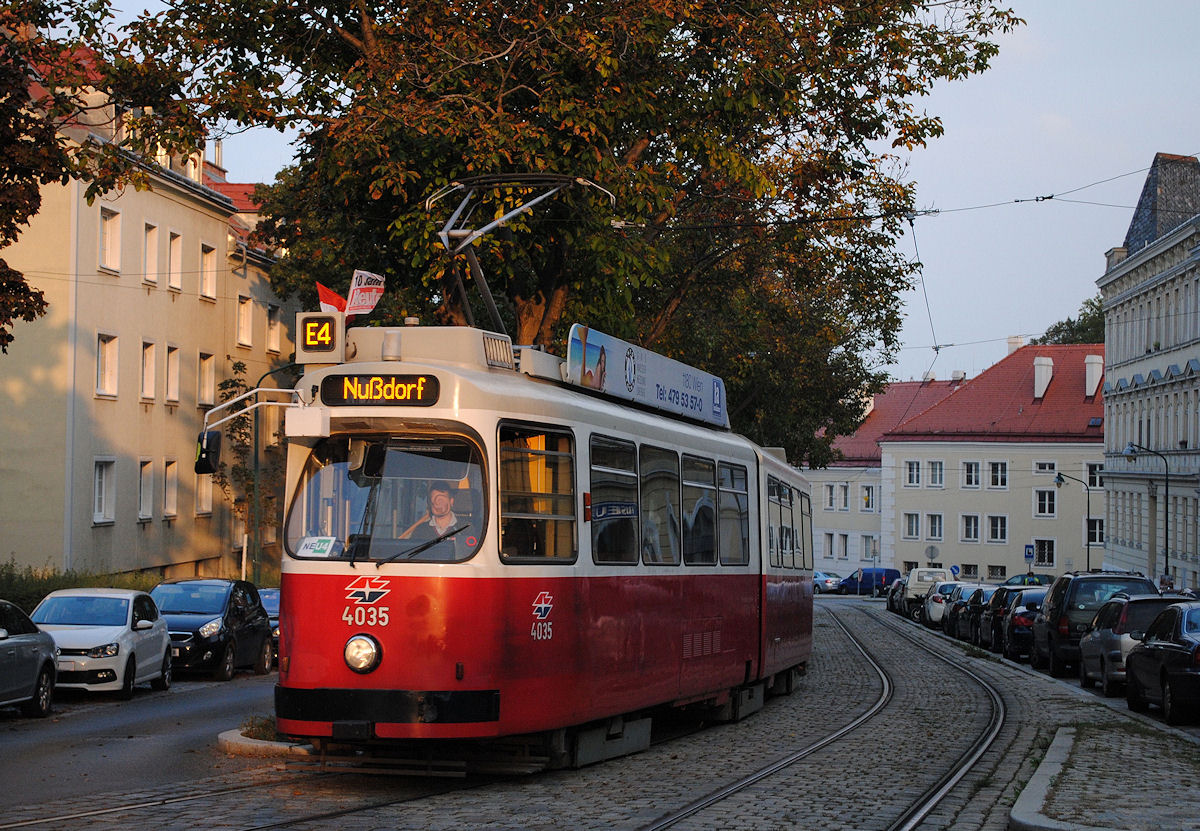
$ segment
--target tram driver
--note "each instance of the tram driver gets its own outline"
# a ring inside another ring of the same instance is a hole
[[[446,556],[454,557],[456,539],[453,533],[462,530],[464,524],[454,512],[454,494],[457,489],[442,480],[431,480],[428,486],[427,495],[427,511],[423,516],[400,535],[400,539],[421,542],[440,538],[448,534],[445,545],[440,545],[435,548],[435,552],[444,547]]]

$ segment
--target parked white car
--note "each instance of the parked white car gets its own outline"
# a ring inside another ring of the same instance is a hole
[[[936,583],[928,589],[923,599],[922,612],[922,621],[931,628],[941,628],[941,621],[948,604],[948,599],[957,585],[959,581],[941,581]]]
[[[57,687],[116,692],[120,698],[131,699],[135,685],[149,681],[155,690],[166,690],[171,684],[171,644],[166,624],[149,593],[133,590],[94,588],[56,590],[45,597],[30,616],[41,629],[53,637],[59,649]]]

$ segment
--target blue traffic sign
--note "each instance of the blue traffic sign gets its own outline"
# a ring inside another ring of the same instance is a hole
[[[957,578],[960,573],[960,567],[957,565],[951,565],[950,569],[953,576]]]
[[[1032,563],[1034,559],[1034,545],[1030,544],[1024,545],[1024,558],[1027,563]]]

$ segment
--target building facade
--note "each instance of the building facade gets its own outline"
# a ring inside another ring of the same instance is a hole
[[[1152,164],[1123,246],[1108,251],[1105,274],[1098,280],[1105,316],[1106,355],[1105,380],[1106,434],[1105,458],[1110,558],[1114,566],[1158,576],[1161,583],[1192,589],[1200,588],[1198,524],[1200,520],[1200,218],[1200,165],[1195,157],[1159,153]]]
[[[44,187],[42,209],[16,243],[2,253],[49,302],[45,317],[14,326],[15,341],[0,359],[0,392],[5,403],[0,426],[0,559],[25,566],[109,572],[154,570],[166,576],[227,574],[238,570],[243,536],[233,507],[210,477],[193,473],[196,438],[206,411],[220,401],[220,384],[242,362],[247,383],[290,360],[295,308],[273,296],[266,278],[271,259],[245,245],[232,200],[202,183],[203,163],[199,155],[147,165],[151,189],[113,192],[88,205],[81,182]]]
[[[1104,559],[1103,424],[1103,345],[1031,345],[1019,348],[921,414],[909,418],[880,438],[882,465],[883,549],[893,551],[896,567],[903,571],[925,565],[959,566],[961,579],[997,582],[1026,571],[1054,575],[1070,570],[1099,566]]]

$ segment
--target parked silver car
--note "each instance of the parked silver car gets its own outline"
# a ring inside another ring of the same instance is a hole
[[[56,647],[52,636],[40,630],[20,608],[9,602],[0,600],[0,706],[20,705],[24,714],[33,717],[45,717],[51,713],[56,674]]]
[[[948,605],[948,599],[959,581],[939,581],[930,586],[923,599],[921,615],[923,624],[932,628],[940,628],[942,617]]]
[[[834,572],[822,571],[814,571],[813,586],[815,594],[826,593],[837,593],[842,577]]]
[[[1118,595],[1108,600],[1100,607],[1080,642],[1079,678],[1082,687],[1088,688],[1098,681],[1105,697],[1115,696],[1126,680],[1126,658],[1157,614],[1179,598],[1145,594],[1132,596]]]

